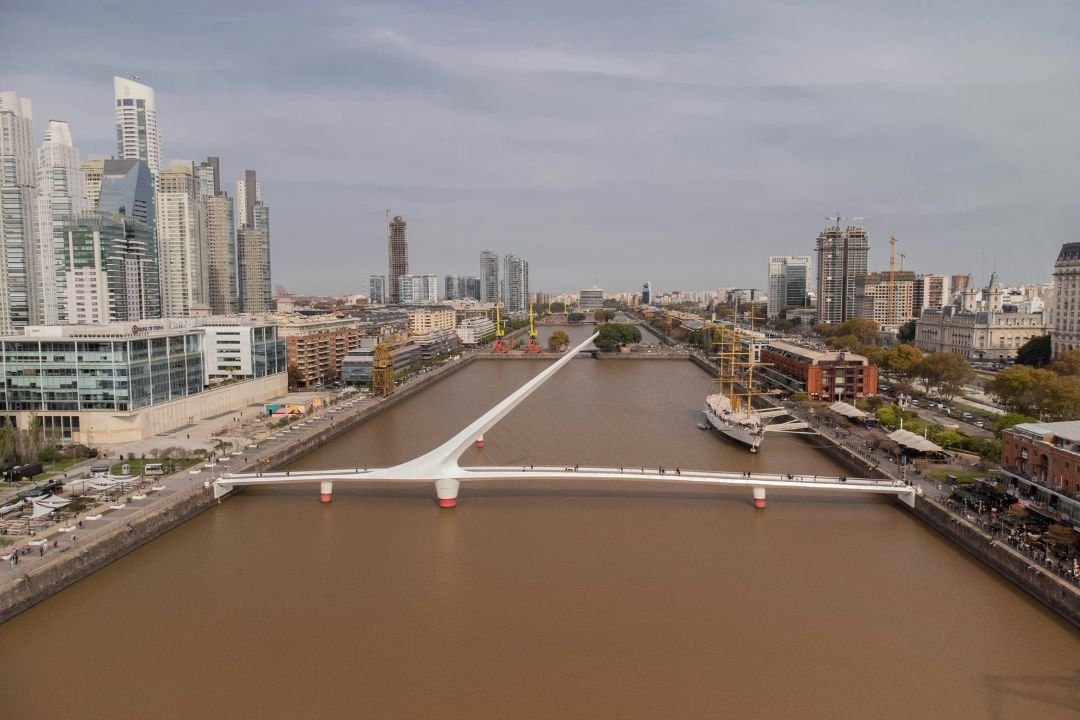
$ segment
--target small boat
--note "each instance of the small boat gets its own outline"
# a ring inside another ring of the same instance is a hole
[[[704,423],[699,423],[698,422],[697,427],[702,430],[708,430],[708,426]]]
[[[92,515],[87,515],[84,520],[92,521],[101,519],[102,515],[100,514],[96,514]]]

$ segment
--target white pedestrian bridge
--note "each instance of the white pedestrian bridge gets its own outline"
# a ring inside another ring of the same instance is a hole
[[[415,459],[387,468],[356,467],[343,469],[225,474],[213,483],[215,497],[221,498],[237,486],[319,483],[322,502],[331,502],[334,483],[399,484],[433,483],[441,507],[455,507],[462,483],[481,481],[509,482],[540,479],[560,479],[586,481],[685,483],[744,487],[752,490],[755,507],[765,508],[767,487],[840,493],[869,493],[894,495],[907,505],[914,507],[916,488],[900,481],[862,478],[832,477],[794,474],[788,475],[696,470],[676,468],[568,466],[460,466],[460,457],[474,443],[482,447],[484,434],[595,339],[595,334],[554,363],[442,445]]]

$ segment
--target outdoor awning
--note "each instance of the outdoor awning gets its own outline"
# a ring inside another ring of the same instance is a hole
[[[897,430],[887,436],[889,439],[904,447],[922,452],[944,452],[943,448],[921,436],[906,430]]]
[[[868,414],[847,403],[837,401],[830,406],[829,409],[830,410],[851,419],[860,419],[865,418]]]
[[[71,500],[54,496],[47,496],[41,499],[35,498],[31,498],[34,508],[32,518],[42,517],[71,503]]]

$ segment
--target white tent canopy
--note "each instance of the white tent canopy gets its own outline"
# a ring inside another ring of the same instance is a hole
[[[944,452],[943,448],[923,437],[912,432],[900,429],[888,435],[889,439],[904,447],[922,452]]]
[[[32,518],[36,518],[41,517],[64,507],[70,504],[71,500],[54,496],[47,496],[40,498],[32,498],[33,508]]]
[[[830,410],[851,419],[858,419],[865,418],[868,414],[847,403],[837,401],[830,406],[829,409]]]

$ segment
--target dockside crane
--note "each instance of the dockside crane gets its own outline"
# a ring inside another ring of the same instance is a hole
[[[530,339],[528,344],[524,351],[527,354],[539,354],[543,352],[536,340],[537,334],[534,323],[534,319],[535,315],[533,309],[533,304],[530,302],[529,311],[529,335]]]
[[[502,353],[504,354],[508,352],[508,347],[503,341],[504,330],[503,329],[498,300],[495,304],[496,316],[496,338],[492,348],[492,353]]]

